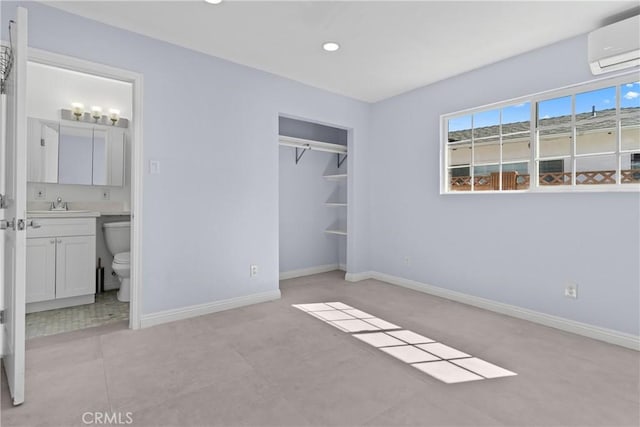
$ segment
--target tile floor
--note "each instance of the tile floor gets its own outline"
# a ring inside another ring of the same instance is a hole
[[[116,296],[117,290],[105,292],[96,296],[95,303],[65,308],[32,313],[26,315],[26,335],[27,339],[69,332],[81,329],[94,327],[129,319],[129,303],[124,303],[117,300]]]
[[[351,283],[343,281],[344,273],[332,272],[280,282],[283,299],[135,331],[121,330],[118,324],[28,340],[27,347],[26,401],[21,407],[11,407],[5,381],[2,385],[0,423],[3,427],[38,425],[68,426],[81,425],[83,411],[132,412],[133,426],[331,426],[460,426],[636,426],[640,424],[639,403],[640,356],[637,352],[373,280]],[[519,373],[518,376],[448,385],[404,363],[395,363],[388,354],[291,307],[295,303],[338,300],[410,330]]]

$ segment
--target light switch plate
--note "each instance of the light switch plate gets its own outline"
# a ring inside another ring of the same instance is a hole
[[[149,163],[149,173],[152,174],[160,174],[160,161],[158,160],[150,160]]]

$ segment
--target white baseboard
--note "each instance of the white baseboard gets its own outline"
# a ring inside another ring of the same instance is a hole
[[[485,309],[491,311],[526,320],[550,327],[584,336],[635,350],[640,352],[640,337],[635,335],[583,323],[553,315],[548,314],[467,294],[411,280],[377,272],[363,272],[365,273],[347,274],[347,281],[358,281],[371,278],[399,286]]]
[[[323,273],[340,269],[340,264],[329,264],[296,270],[294,270],[280,273],[279,278],[281,280],[285,280],[300,277]]]
[[[175,309],[158,312],[141,316],[141,327],[143,328],[161,324],[218,312],[264,302],[280,299],[281,295],[280,290],[274,290],[255,294],[201,304]]]
[[[347,272],[345,276],[345,280],[351,282],[356,282],[364,280],[373,278],[375,273],[376,272],[368,271],[367,272],[353,273],[349,273]]]
[[[339,264],[337,269],[343,271],[347,272],[347,268],[346,264],[343,264],[341,263]]]

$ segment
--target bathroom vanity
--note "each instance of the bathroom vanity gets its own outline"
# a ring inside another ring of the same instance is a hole
[[[26,241],[27,261],[26,284],[26,312],[28,313],[91,303],[95,303],[96,219],[101,213],[86,211],[33,211],[27,213],[27,217],[33,221],[33,227],[28,228]]]

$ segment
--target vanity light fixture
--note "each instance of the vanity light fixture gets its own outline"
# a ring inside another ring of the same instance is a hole
[[[114,125],[119,121],[120,110],[116,109],[110,109],[109,112],[109,118],[111,121],[113,126]]]
[[[217,5],[221,3],[223,1],[221,0],[205,0],[205,2],[210,4]]]
[[[324,42],[322,46],[325,51],[330,52],[334,52],[340,49],[340,45],[336,42],[334,42],[328,41],[330,42]]]
[[[75,102],[71,104],[72,108],[72,112],[78,122],[84,113],[84,105],[81,103]]]
[[[96,123],[102,118],[102,108],[99,106],[92,106],[91,109],[91,114]]]

